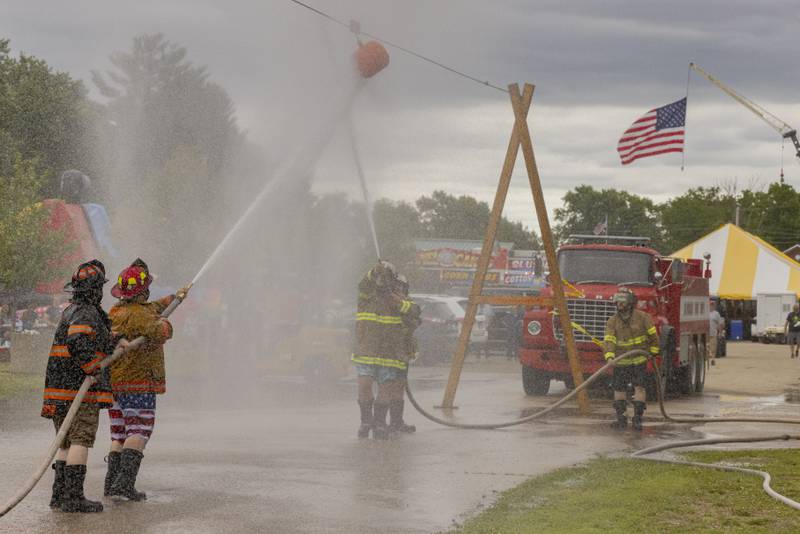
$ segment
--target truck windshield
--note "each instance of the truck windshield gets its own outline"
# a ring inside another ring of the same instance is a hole
[[[559,252],[559,266],[562,277],[573,283],[581,283],[648,284],[652,283],[650,271],[652,257],[648,254],[615,250],[589,249],[570,249]]]

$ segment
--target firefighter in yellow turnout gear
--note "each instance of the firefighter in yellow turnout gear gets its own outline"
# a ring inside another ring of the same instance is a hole
[[[387,262],[381,261],[364,276],[359,284],[355,345],[352,359],[358,375],[358,400],[361,416],[361,423],[357,436],[365,439],[372,430],[373,439],[388,439],[390,430],[386,423],[386,416],[391,407],[401,407],[397,400],[402,402],[406,372],[408,367],[408,351],[404,350],[406,338],[406,329],[403,323],[404,316],[419,310],[413,302],[398,292],[398,276],[394,266]],[[376,381],[378,385],[378,397],[373,397],[373,385]],[[393,414],[393,421],[402,422],[402,414]]]
[[[612,297],[618,312],[608,320],[603,344],[604,356],[607,361],[621,354],[636,349],[641,349],[655,356],[659,354],[659,342],[656,328],[650,315],[635,308],[636,297],[628,288],[622,288]],[[646,394],[645,385],[647,378],[646,368],[647,364],[647,357],[640,354],[619,360],[614,367],[612,385],[614,392],[614,407],[617,419],[611,426],[616,429],[622,430],[628,426],[626,413],[627,405],[626,394],[629,383],[634,386],[634,415],[632,419],[632,425],[635,430],[641,430],[643,413],[646,409]]]

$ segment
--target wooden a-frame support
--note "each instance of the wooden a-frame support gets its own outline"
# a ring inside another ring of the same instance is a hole
[[[545,300],[554,304],[561,324],[566,349],[575,386],[579,386],[584,380],[578,361],[573,331],[567,307],[564,289],[557,260],[550,226],[527,122],[527,117],[532,101],[534,86],[526,83],[522,95],[517,84],[509,84],[509,92],[515,120],[476,271],[469,296],[469,301],[452,364],[441,408],[452,409],[456,391],[459,382],[465,356],[478,307],[482,303],[512,305],[528,305],[543,304]],[[552,300],[539,297],[509,296],[491,296],[482,294],[498,226],[506,199],[513,170],[521,145],[544,249],[549,267],[551,285],[553,292]],[[589,414],[588,394],[584,390],[578,393],[578,404],[582,414]]]

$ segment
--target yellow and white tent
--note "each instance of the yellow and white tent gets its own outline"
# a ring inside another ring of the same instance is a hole
[[[711,266],[710,293],[723,299],[747,300],[756,298],[758,293],[780,293],[793,292],[800,297],[800,263],[793,260],[763,240],[732,224],[725,224],[716,230],[670,255],[682,259],[693,258],[702,258],[705,253],[711,254]]]

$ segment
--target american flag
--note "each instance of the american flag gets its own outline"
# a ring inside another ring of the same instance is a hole
[[[687,98],[683,99],[649,111],[643,116],[634,122],[624,133],[618,143],[617,149],[623,165],[629,164],[638,159],[673,152],[683,152],[685,128],[685,119]]]

